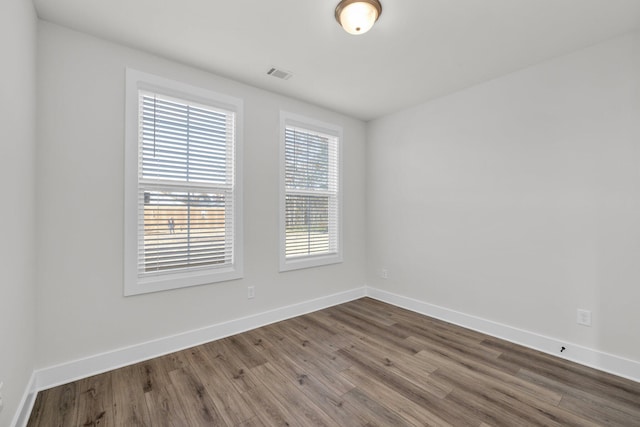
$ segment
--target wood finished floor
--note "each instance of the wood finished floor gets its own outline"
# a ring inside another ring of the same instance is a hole
[[[179,352],[40,392],[37,397],[28,426],[400,426],[406,425],[465,426],[640,426],[640,384],[588,368],[370,299],[365,298]]]

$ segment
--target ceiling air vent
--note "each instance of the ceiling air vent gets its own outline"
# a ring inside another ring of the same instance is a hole
[[[266,73],[269,75],[283,80],[287,80],[292,77],[293,73],[284,70],[273,67]]]

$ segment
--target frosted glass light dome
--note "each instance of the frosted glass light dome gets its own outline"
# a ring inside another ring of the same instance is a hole
[[[338,5],[336,9],[336,19],[347,32],[354,35],[363,34],[370,30],[379,17],[381,12],[381,6],[378,0],[343,0]]]

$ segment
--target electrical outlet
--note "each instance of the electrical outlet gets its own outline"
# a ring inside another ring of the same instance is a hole
[[[255,290],[254,286],[249,286],[248,289],[248,299],[251,299],[255,297]]]
[[[389,273],[388,269],[384,268],[381,271],[381,277],[384,279],[388,279],[389,275]]]
[[[588,326],[590,327],[592,324],[592,315],[591,311],[582,309],[578,309],[577,312],[577,323],[581,325]]]

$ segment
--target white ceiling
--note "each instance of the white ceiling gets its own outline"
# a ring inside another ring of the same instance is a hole
[[[368,34],[357,36],[349,35],[340,28],[334,18],[336,0],[33,0],[40,18],[126,45],[144,50],[255,86],[311,102],[365,120],[373,119],[511,72],[554,57],[640,28],[640,0],[381,0],[383,7],[381,18]],[[294,73],[290,80],[284,81],[265,75],[272,65]]]

